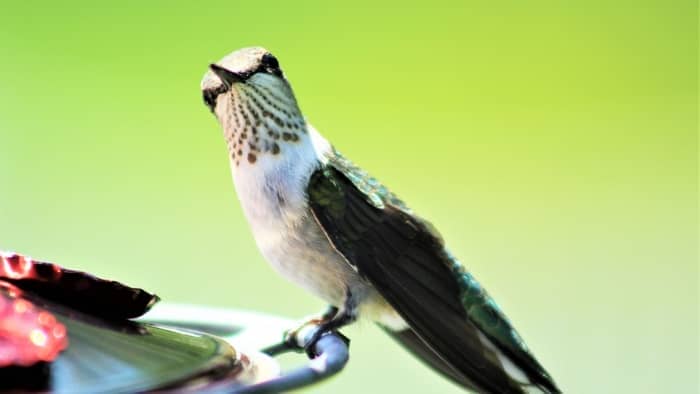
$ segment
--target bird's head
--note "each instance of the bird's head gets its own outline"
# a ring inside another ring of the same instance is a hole
[[[211,64],[201,83],[204,102],[216,116],[223,128],[232,160],[237,167],[243,163],[254,164],[263,155],[279,155],[286,149],[296,144],[303,143],[308,133],[306,123],[298,106],[292,90],[282,71],[276,58],[266,49],[259,47],[252,47],[238,50],[228,55],[218,62]]]

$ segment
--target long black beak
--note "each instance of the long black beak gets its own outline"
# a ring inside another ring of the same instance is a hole
[[[226,69],[216,64],[211,63],[209,67],[222,81],[226,86],[229,90],[233,84],[237,82],[243,82],[245,78],[244,78],[239,74]]]

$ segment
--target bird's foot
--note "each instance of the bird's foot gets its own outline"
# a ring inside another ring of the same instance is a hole
[[[355,315],[342,311],[335,307],[331,306],[328,310],[319,317],[314,317],[306,320],[297,327],[287,331],[284,335],[284,341],[290,347],[303,350],[312,358],[315,356],[312,351],[315,344],[323,335],[350,323],[355,320]]]
[[[325,312],[319,316],[313,316],[309,318],[305,318],[297,327],[287,330],[284,334],[284,341],[288,346],[293,348],[304,349],[309,341],[306,338],[313,334],[313,332],[318,330],[323,324],[332,320],[338,312],[338,308],[331,306],[329,306]]]

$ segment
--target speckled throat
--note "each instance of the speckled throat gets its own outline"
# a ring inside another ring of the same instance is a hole
[[[227,97],[230,101],[231,111],[229,111],[228,127],[224,127],[224,135],[232,162],[238,167],[243,160],[254,165],[261,155],[280,155],[287,145],[298,143],[307,131],[305,121],[302,116],[290,88],[285,86],[290,92],[276,92],[270,87],[257,83],[252,79],[249,83],[236,84]]]

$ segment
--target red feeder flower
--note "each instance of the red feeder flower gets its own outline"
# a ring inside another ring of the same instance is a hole
[[[65,326],[56,320],[52,314],[45,310],[34,305],[25,299],[20,297],[21,291],[7,283],[0,285],[0,367],[15,366],[30,366],[40,362],[49,362],[54,360],[62,350],[69,346]]]

